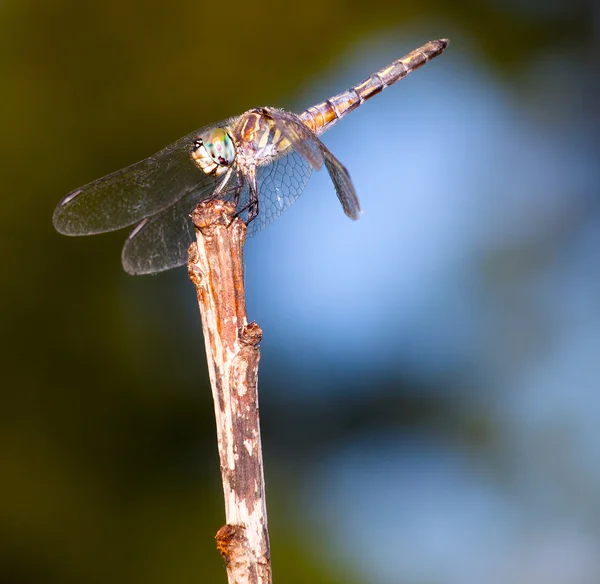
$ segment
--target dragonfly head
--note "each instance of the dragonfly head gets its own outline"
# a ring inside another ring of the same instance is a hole
[[[219,176],[224,173],[235,161],[236,151],[234,143],[230,135],[222,128],[215,128],[204,133],[194,141],[192,148],[191,155],[194,161],[205,173]]]

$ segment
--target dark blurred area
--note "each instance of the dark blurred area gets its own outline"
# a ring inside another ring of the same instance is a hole
[[[259,390],[275,583],[594,583],[600,581],[600,300],[600,214],[598,72],[600,10],[591,2],[498,2],[363,3],[307,0],[301,3],[114,2],[4,0],[0,5],[2,166],[5,183],[0,235],[3,255],[0,439],[0,583],[225,582],[225,573],[212,538],[224,520],[211,397],[195,295],[183,268],[153,277],[127,277],[118,262],[126,231],[90,238],[63,238],[52,229],[52,209],[73,188],[146,157],[193,129],[263,104],[299,111],[339,91],[430,39],[449,37],[452,44],[441,57],[343,120],[338,134],[323,138],[354,176],[366,216],[347,226],[330,187],[321,175],[284,217],[246,246],[249,313],[265,330]],[[420,238],[371,250],[370,243],[385,236],[381,221],[392,215],[388,230]],[[368,128],[390,138],[376,163],[368,157]],[[393,193],[394,214],[377,205],[381,191]],[[365,276],[365,266],[379,266],[378,276]],[[331,205],[316,218],[321,198]],[[419,215],[417,201],[431,205]]]

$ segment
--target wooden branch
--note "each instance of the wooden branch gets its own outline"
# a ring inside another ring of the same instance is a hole
[[[225,501],[226,524],[216,533],[217,548],[225,559],[229,584],[271,584],[271,571],[258,406],[257,379],[262,331],[255,322],[248,323],[245,308],[243,264],[243,247],[247,228],[243,221],[235,216],[235,206],[231,203],[215,200],[201,203],[192,214],[198,241],[190,247],[188,267],[189,276],[197,291],[214,402],[221,470]]]

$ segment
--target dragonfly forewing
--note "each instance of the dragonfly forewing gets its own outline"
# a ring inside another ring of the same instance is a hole
[[[200,171],[190,157],[190,147],[195,137],[212,128],[224,125],[228,122],[217,122],[185,136],[146,159],[94,181],[76,190],[64,197],[55,210],[53,217],[54,226],[60,232],[67,235],[89,235],[116,230],[131,225],[172,205],[180,199],[200,190],[208,188],[216,184],[216,178]]]

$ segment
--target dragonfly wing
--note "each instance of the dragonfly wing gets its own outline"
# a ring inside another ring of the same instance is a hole
[[[270,164],[257,168],[257,180],[259,200],[259,212],[257,217],[248,224],[247,236],[250,237],[267,226],[293,204],[303,191],[310,177],[312,170],[311,166],[304,157],[294,150],[289,150],[287,154],[283,155]],[[249,189],[246,185],[241,192],[238,208],[243,209],[249,204]],[[247,210],[241,213],[242,219],[247,220]]]
[[[268,107],[258,108],[260,114],[271,119],[275,124],[276,128],[280,130],[283,136],[290,142],[292,147],[308,162],[313,169],[318,170],[323,166],[323,156],[321,151],[318,137],[303,123],[297,115],[286,111]]]
[[[337,196],[343,208],[345,214],[352,220],[357,220],[360,216],[361,211],[359,202],[354,185],[347,170],[335,156],[323,145],[324,151],[323,150],[325,164],[334,185]]]
[[[125,271],[131,274],[150,274],[170,269],[185,264],[187,260],[189,246],[195,239],[194,227],[189,216],[199,202],[211,196],[214,190],[213,185],[205,185],[187,195],[171,206],[152,216],[144,219],[132,230],[123,248],[122,261]],[[257,181],[259,197],[259,214],[248,226],[247,236],[251,237],[279,217],[302,193],[311,175],[312,167],[295,149],[290,151],[266,166],[257,167]],[[343,189],[348,189],[344,182],[349,179],[340,163],[327,152],[324,161],[328,167],[335,183],[341,184]],[[249,190],[246,184],[239,195],[238,209],[247,209],[249,199]],[[235,193],[230,191],[227,195],[218,198],[233,200]],[[242,219],[247,220],[247,210],[240,212]],[[227,185],[233,184],[233,177]]]
[[[129,234],[122,251],[122,263],[126,272],[133,275],[156,273],[183,265],[187,262],[189,245],[194,241],[195,235],[194,228],[190,215],[198,203],[212,195],[214,190],[214,185],[210,184],[201,187],[184,196],[174,204],[154,215],[143,219]]]
[[[329,150],[314,132],[307,127],[297,115],[280,110],[269,108],[262,108],[262,113],[272,118],[282,135],[288,139],[294,149],[305,158],[312,167],[318,170],[324,162],[334,185],[336,193],[346,215],[353,220],[359,219],[360,213],[360,206],[354,186],[347,170],[341,163]]]
[[[224,127],[230,122],[224,121],[212,124],[183,137],[146,159],[94,181],[76,190],[64,197],[55,210],[53,217],[54,226],[60,232],[67,235],[88,235],[116,230],[135,223],[159,212],[183,198],[215,185],[216,178],[202,172],[193,162],[190,155],[193,139],[214,127]]]

